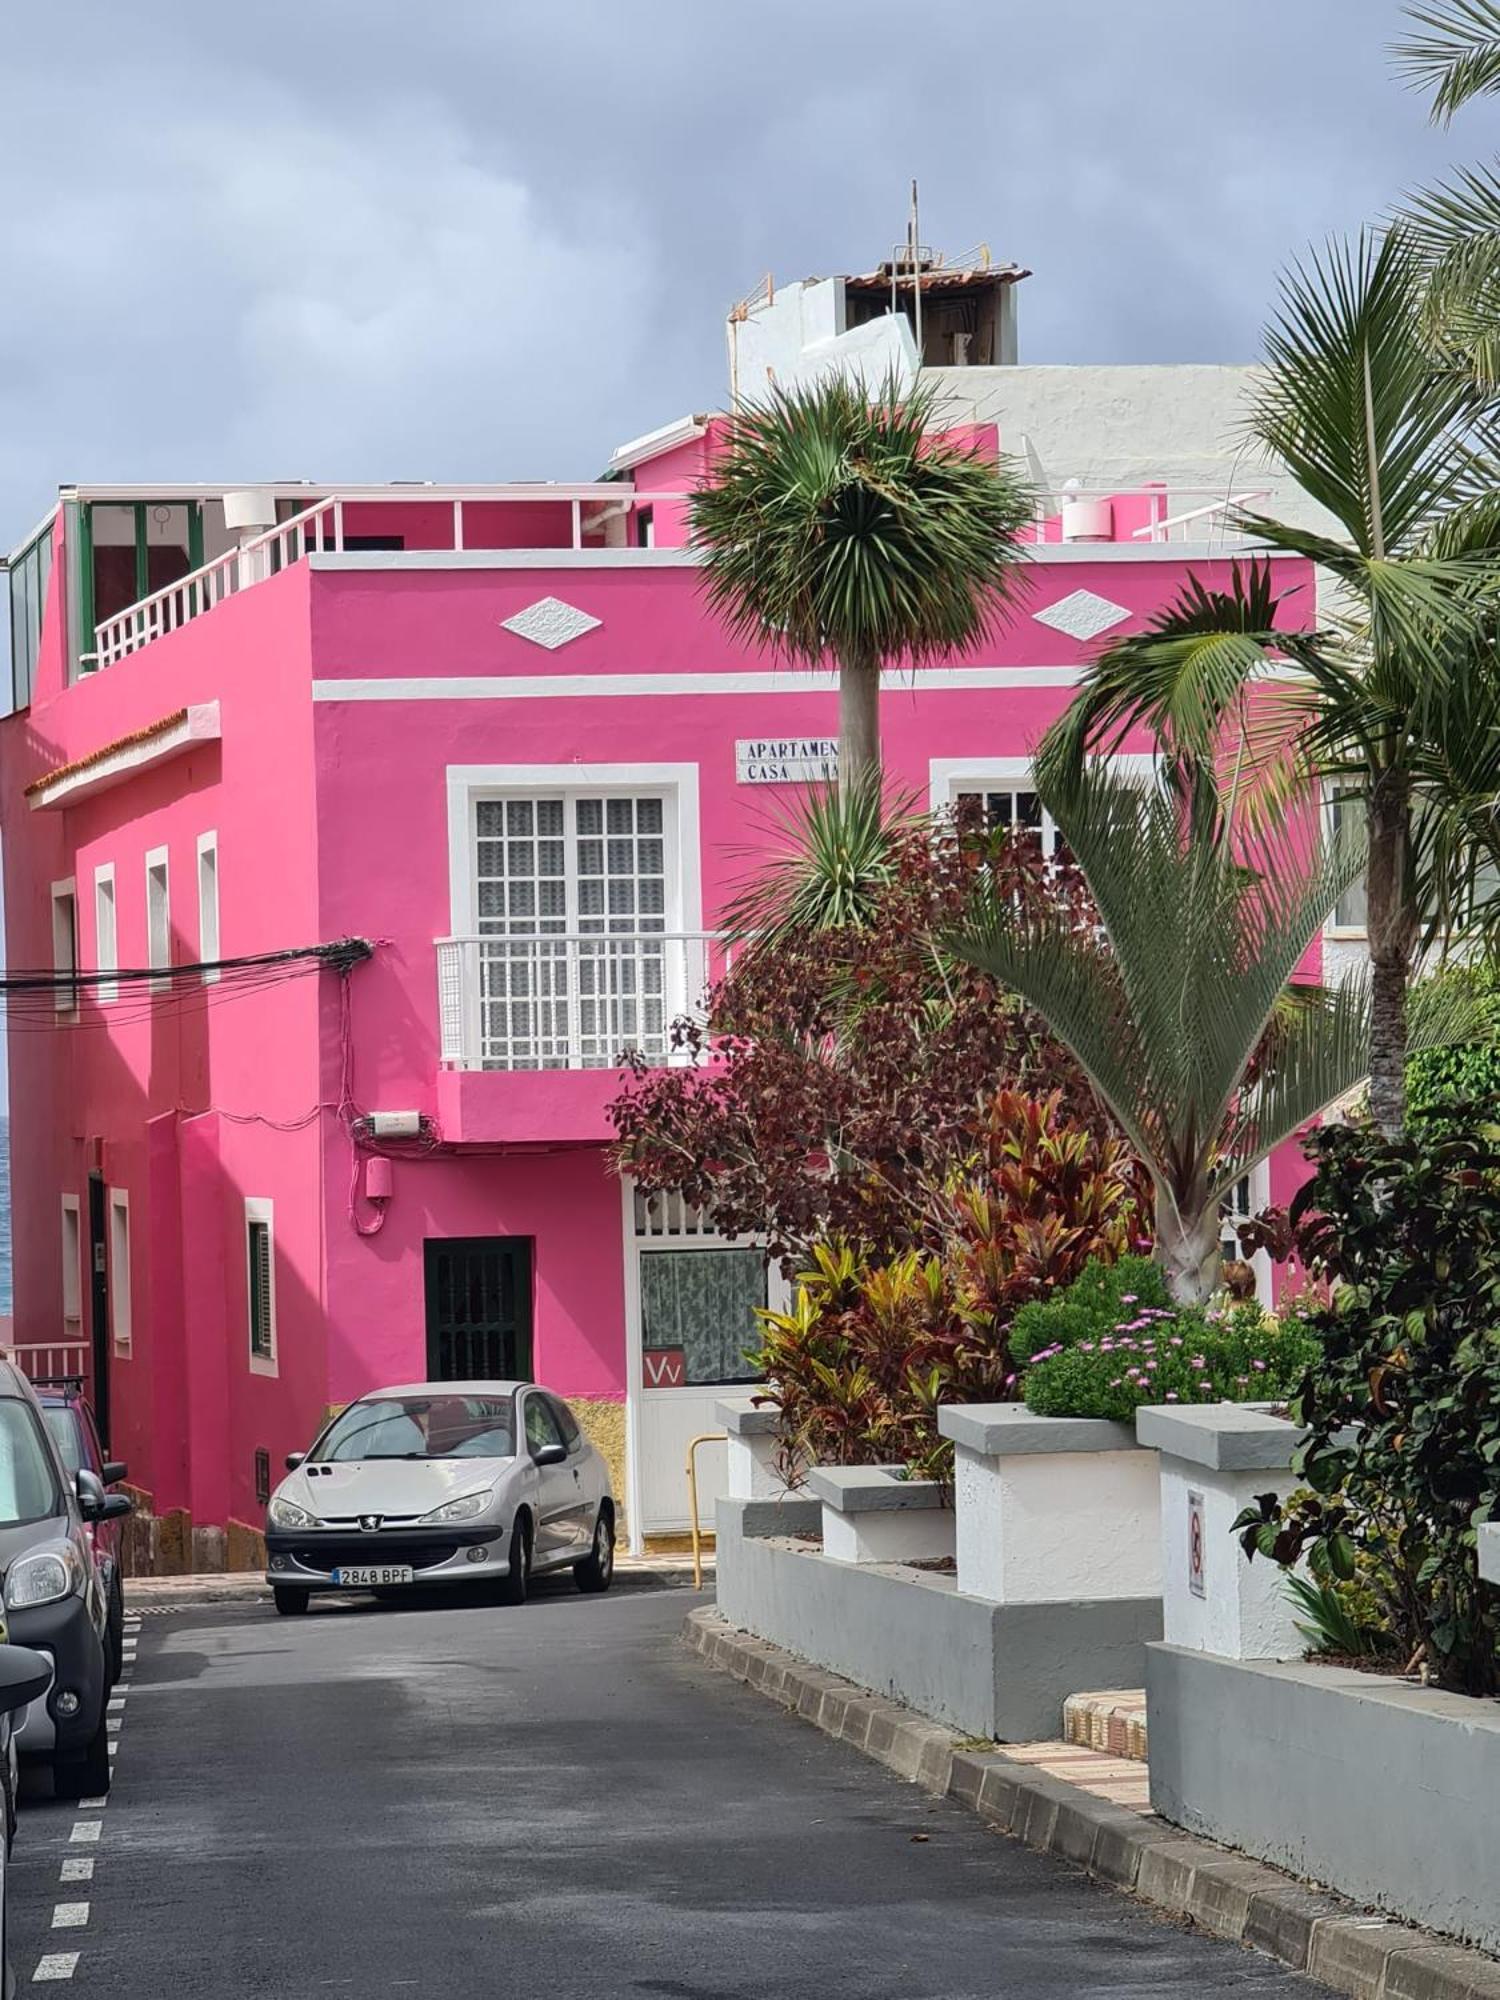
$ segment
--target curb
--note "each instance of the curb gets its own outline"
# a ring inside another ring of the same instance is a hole
[[[127,1606],[151,1613],[221,1604],[264,1602],[269,1607],[271,1593],[263,1575],[259,1571],[203,1573],[197,1575],[125,1578]],[[691,1559],[670,1557],[622,1558],[617,1559],[614,1581],[617,1588],[693,1588]],[[705,1587],[712,1584],[714,1571],[711,1559],[704,1566]]]
[[[1252,1947],[1353,2000],[1500,2000],[1500,1962],[1413,1927],[1380,1919],[1337,1896],[1305,1887],[1279,1871],[1184,1833],[1163,1820],[1109,1803],[1004,1754],[958,1747],[967,1740],[897,1704],[732,1627],[713,1609],[689,1612],[681,1637],[706,1662],[757,1689],[832,1737],[846,1742],[933,1794],[950,1797],[1002,1831],[1225,1941]]]

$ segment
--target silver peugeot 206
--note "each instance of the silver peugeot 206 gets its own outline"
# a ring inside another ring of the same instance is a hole
[[[488,1583],[503,1602],[523,1604],[532,1575],[571,1567],[579,1590],[607,1590],[614,1568],[615,1509],[607,1467],[562,1399],[535,1384],[500,1381],[415,1384],[376,1390],[352,1403],[330,1422],[308,1452],[287,1457],[288,1475],[272,1495],[267,1508],[268,1574],[278,1613],[302,1614],[313,1591],[375,1590],[403,1594],[414,1587]]]

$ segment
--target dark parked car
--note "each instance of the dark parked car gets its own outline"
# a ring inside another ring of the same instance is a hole
[[[16,1714],[46,1695],[53,1678],[51,1661],[34,1650],[5,1643],[0,1623],[0,1754],[8,1770],[12,1753],[11,1734]],[[8,1948],[9,1883],[8,1862],[13,1827],[10,1788],[7,1781],[7,1824],[0,1842],[0,1991],[6,2000],[14,2000],[16,1982]]]
[[[16,1735],[20,1755],[50,1762],[57,1796],[70,1799],[108,1791],[110,1780],[106,1707],[112,1681],[108,1641],[109,1603],[88,1529],[94,1523],[123,1517],[131,1508],[125,1495],[107,1494],[97,1475],[85,1466],[70,1474],[47,1424],[34,1388],[13,1364],[0,1362],[0,1561],[6,1622],[11,1640],[44,1656],[50,1668],[50,1684],[27,1706]]]
[[[106,1459],[92,1408],[78,1379],[33,1380],[48,1428],[71,1478],[82,1468],[91,1471],[107,1489],[126,1479],[129,1467],[122,1461]],[[124,1518],[110,1517],[86,1522],[108,1598],[108,1641],[112,1679],[118,1679],[122,1666],[124,1606],[123,1597]]]

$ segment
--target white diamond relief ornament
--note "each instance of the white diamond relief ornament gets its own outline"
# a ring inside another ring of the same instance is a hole
[[[502,622],[503,628],[548,650],[555,650],[599,626],[602,621],[553,596],[549,596],[535,602]]]
[[[1080,589],[1033,614],[1035,620],[1080,641],[1090,640],[1126,620],[1131,614],[1127,609],[1093,592]]]

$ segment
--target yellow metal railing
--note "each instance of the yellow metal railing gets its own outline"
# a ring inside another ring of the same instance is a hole
[[[691,1534],[694,1575],[694,1590],[702,1588],[702,1539],[700,1522],[696,1465],[696,1455],[699,1445],[711,1442],[727,1442],[727,1432],[698,1433],[688,1444],[686,1458],[686,1472],[689,1490]]]

